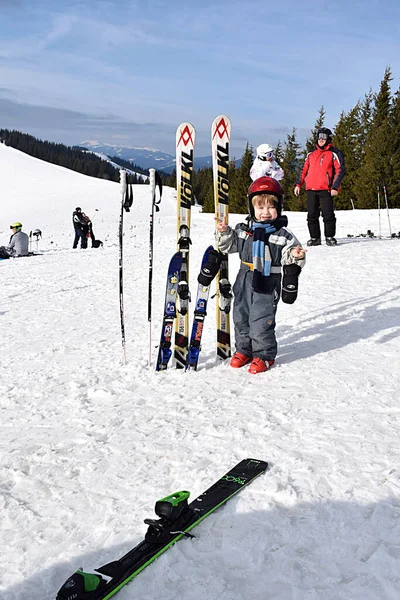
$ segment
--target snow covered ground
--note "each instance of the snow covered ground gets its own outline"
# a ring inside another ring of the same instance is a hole
[[[264,375],[252,376],[215,360],[214,303],[210,304],[198,373],[154,372],[167,264],[176,246],[174,191],[166,187],[155,226],[152,367],[147,366],[149,341],[147,317],[148,249],[150,202],[148,186],[134,186],[134,210],[125,216],[125,303],[127,365],[123,367],[119,316],[117,231],[120,205],[119,185],[90,178],[41,162],[0,144],[0,195],[2,199],[0,244],[7,243],[11,221],[21,220],[25,230],[42,229],[41,256],[0,262],[0,418],[1,426],[0,447],[0,597],[5,600],[53,600],[61,584],[79,566],[88,570],[121,556],[142,539],[156,499],[180,489],[190,489],[194,498],[243,457],[267,459],[270,470],[194,530],[196,540],[183,539],[117,594],[119,599],[186,600],[398,600],[400,593],[400,493],[399,469],[400,239],[350,238],[346,235],[378,230],[378,211],[337,212],[339,246],[310,248],[301,278],[299,297],[294,306],[278,305],[279,354],[276,366]],[[193,288],[203,251],[213,240],[213,216],[192,211],[191,283]],[[72,250],[71,212],[78,205],[94,219],[94,232],[105,244],[101,249]],[[307,239],[306,214],[289,213],[289,225],[304,244]],[[400,231],[400,210],[390,212],[392,231]],[[382,235],[388,235],[387,214],[382,212]],[[232,280],[239,264],[234,255],[230,261]],[[242,218],[232,214],[232,224]]]

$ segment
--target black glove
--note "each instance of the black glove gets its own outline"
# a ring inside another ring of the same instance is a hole
[[[282,302],[289,304],[293,304],[297,298],[298,290],[298,285],[299,275],[301,271],[300,266],[294,263],[283,267],[282,295]]]
[[[218,272],[220,268],[221,260],[223,255],[215,249],[213,249],[208,253],[208,257],[206,262],[202,268],[198,277],[198,281],[201,285],[205,286],[209,286],[215,277]]]

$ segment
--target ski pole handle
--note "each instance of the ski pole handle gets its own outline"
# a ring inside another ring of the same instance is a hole
[[[154,195],[155,187],[155,174],[156,172],[154,168],[150,168],[149,171],[149,177],[150,189]],[[152,197],[153,202],[154,201],[154,197]]]
[[[120,191],[123,196],[126,192],[127,188],[127,180],[126,176],[127,174],[125,169],[121,169],[120,172]]]

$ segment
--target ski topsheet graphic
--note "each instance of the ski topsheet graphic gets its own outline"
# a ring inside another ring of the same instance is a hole
[[[156,370],[158,371],[167,369],[168,363],[172,354],[171,342],[173,333],[173,327],[175,319],[177,315],[177,310],[176,306],[179,281],[182,263],[182,254],[179,251],[172,256],[168,269],[164,306],[164,311],[161,335],[158,356],[156,366]]]
[[[201,349],[201,342],[205,319],[207,312],[208,300],[212,281],[218,272],[220,267],[222,254],[213,248],[213,246],[209,246],[206,250],[203,256],[201,268],[198,278],[198,283],[191,334],[186,363],[186,370],[197,370],[198,361]]]
[[[231,121],[226,115],[219,115],[212,123],[211,131],[213,175],[215,210],[215,217],[219,220],[225,219],[227,225],[228,223],[229,183],[229,155],[231,131]],[[228,273],[228,255],[224,253],[221,263],[220,269],[216,279],[217,301],[216,308],[217,354],[223,360],[231,356],[230,327],[230,309],[232,296]]]
[[[110,598],[173,544],[183,537],[195,537],[188,532],[219,507],[239,492],[267,469],[267,462],[250,458],[243,460],[188,505],[189,492],[181,491],[170,495],[156,502],[155,509],[158,519],[145,519],[148,529],[143,541],[121,558],[98,568],[93,572],[87,573],[82,570],[76,571],[65,583],[58,592],[56,600],[106,600]]]
[[[195,137],[195,128],[189,123],[182,123],[178,128],[176,134],[176,168],[177,190],[177,249],[182,255],[182,262],[178,290],[177,316],[175,322],[175,331],[174,352],[175,364],[177,368],[184,368],[186,363],[186,356],[188,347],[189,325],[188,313],[190,300],[189,279],[189,252],[191,243],[190,236],[191,210],[193,191],[192,185],[193,177],[193,168]]]

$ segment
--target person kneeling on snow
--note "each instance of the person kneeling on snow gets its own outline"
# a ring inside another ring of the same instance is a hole
[[[282,300],[287,303],[293,303],[297,296],[299,274],[305,263],[305,251],[291,231],[287,229],[288,219],[281,214],[283,206],[283,189],[277,180],[265,176],[254,181],[248,191],[249,216],[246,223],[239,223],[234,230],[227,225],[224,219],[216,221],[216,236],[217,246],[220,251],[230,253],[239,252],[241,266],[233,288],[234,297],[233,316],[235,333],[236,351],[231,360],[230,366],[238,368],[250,363],[249,373],[255,374],[264,372],[274,364],[277,352],[277,343],[275,333],[275,316],[280,295],[283,268]]]
[[[29,249],[29,239],[27,234],[22,231],[22,225],[20,222],[16,222],[9,226],[13,233],[12,233],[8,246],[0,246],[0,258],[7,259],[13,257],[27,256]]]

